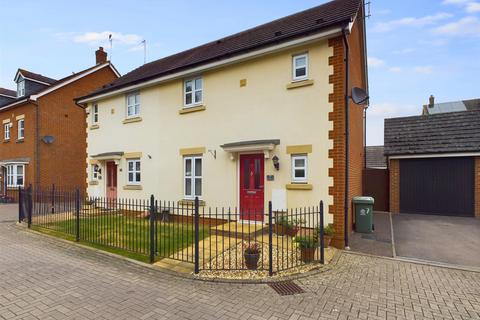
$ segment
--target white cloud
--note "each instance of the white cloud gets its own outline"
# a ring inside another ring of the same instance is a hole
[[[430,15],[422,17],[408,17],[400,19],[387,22],[383,22],[379,23],[375,26],[374,25],[373,31],[380,32],[387,32],[397,27],[407,26],[420,27],[428,25],[432,25],[437,23],[442,20],[452,17],[452,14],[446,13],[438,13],[434,15]]]
[[[389,70],[390,72],[397,73],[401,72],[403,70],[399,67],[390,67]]]
[[[416,51],[416,49],[414,48],[405,48],[403,49],[394,51],[395,54],[408,54]]]
[[[381,67],[385,65],[385,62],[382,60],[378,58],[374,57],[369,57],[368,60],[368,65],[373,68],[377,68]]]
[[[471,2],[467,4],[466,11],[469,13],[473,13],[480,12],[480,3],[478,2]]]
[[[131,46],[132,45],[139,45],[137,44],[144,39],[140,35],[132,34],[125,34],[118,32],[106,31],[101,32],[87,32],[82,34],[78,34],[73,37],[73,41],[79,43],[86,43],[92,45],[96,45],[107,44],[109,41],[109,35],[112,35],[113,42],[114,46],[116,44]]]
[[[472,0],[445,0],[441,3],[446,4],[463,4],[468,2]]]
[[[414,70],[416,73],[425,74],[431,74],[433,71],[433,67],[431,66],[418,66],[414,68]]]
[[[477,17],[471,16],[467,16],[457,21],[449,23],[434,29],[433,32],[438,35],[449,36],[480,36],[480,21]]]

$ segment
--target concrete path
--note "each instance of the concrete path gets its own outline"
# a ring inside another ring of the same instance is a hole
[[[281,297],[267,285],[246,285],[203,282],[179,278],[113,257],[51,238],[21,230],[10,222],[0,222],[0,319],[237,319],[428,319],[480,319],[480,274],[476,273],[421,265],[387,259],[345,253],[341,255],[332,270],[296,281],[306,293]],[[0,207],[0,216],[5,218],[4,207]]]
[[[365,234],[353,232],[350,237],[350,246],[351,250],[368,254],[389,257],[393,257],[392,238],[391,232],[390,213],[384,212],[374,212],[374,224],[375,228],[372,234]]]

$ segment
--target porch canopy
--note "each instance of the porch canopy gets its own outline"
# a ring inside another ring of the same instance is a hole
[[[110,152],[102,153],[90,156],[91,158],[99,161],[106,160],[120,160],[124,154],[124,152],[118,151],[116,152]]]
[[[234,154],[241,152],[250,152],[259,151],[264,153],[265,159],[270,158],[270,153],[276,146],[280,144],[280,139],[266,139],[262,140],[240,141],[239,142],[227,143],[220,146],[223,150],[230,153],[232,159],[234,159]]]
[[[5,166],[11,164],[29,164],[30,160],[30,158],[26,157],[24,158],[4,159],[0,160],[0,166],[4,167]]]

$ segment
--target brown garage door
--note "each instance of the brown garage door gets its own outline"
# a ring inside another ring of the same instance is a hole
[[[400,211],[403,213],[413,213],[447,215],[458,216],[474,216],[474,158],[455,158],[410,159],[400,160]]]

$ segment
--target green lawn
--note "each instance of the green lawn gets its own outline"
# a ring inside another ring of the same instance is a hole
[[[149,233],[150,226],[147,218],[134,217],[125,215],[116,214],[112,215],[107,215],[84,217],[80,218],[80,242],[93,247],[142,261],[148,262],[150,246]],[[156,236],[156,260],[175,254],[177,259],[193,261],[193,252],[189,251],[188,255],[181,250],[192,245],[194,241],[194,235],[193,224],[181,223],[168,223],[157,221]],[[33,229],[69,240],[75,241],[75,219],[58,220],[56,221],[44,222],[32,225]],[[209,229],[200,227],[199,232],[200,241],[208,235]]]

